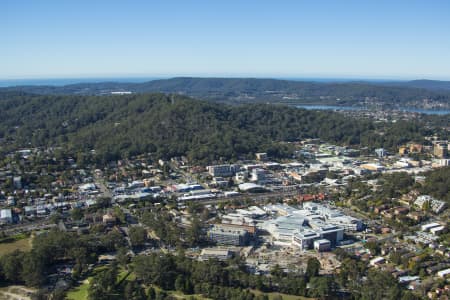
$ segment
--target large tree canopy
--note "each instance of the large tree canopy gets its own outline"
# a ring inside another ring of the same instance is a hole
[[[166,158],[174,156],[185,155],[194,160],[206,162],[221,159],[236,159],[242,156],[247,156],[259,151],[265,151],[274,157],[284,157],[291,154],[289,144],[279,142],[289,142],[307,138],[320,138],[326,141],[347,145],[359,145],[391,148],[411,140],[421,141],[424,135],[429,133],[425,127],[411,122],[377,123],[367,120],[356,120],[331,112],[310,111],[279,105],[253,104],[234,106],[190,99],[186,97],[158,94],[111,96],[38,96],[6,93],[0,95],[0,110],[2,114],[0,121],[0,140],[5,149],[35,146],[62,146],[76,153],[94,150],[98,158],[104,161],[145,153],[154,153],[157,157]]]

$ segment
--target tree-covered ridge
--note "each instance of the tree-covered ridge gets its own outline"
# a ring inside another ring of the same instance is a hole
[[[280,105],[250,104],[238,106],[226,105],[191,99],[186,97],[157,94],[113,96],[37,96],[10,93],[0,97],[0,109],[2,116],[0,123],[0,139],[3,150],[13,147],[62,146],[75,152],[94,150],[104,161],[149,152],[163,158],[181,155],[186,155],[191,159],[201,161],[211,161],[221,159],[236,159],[242,156],[248,156],[259,151],[267,151],[271,156],[282,157],[291,154],[289,144],[279,142],[290,142],[308,138],[317,138],[344,145],[356,145],[391,148],[411,140],[421,141],[424,135],[431,132],[419,123],[403,122],[391,124],[352,119],[336,113],[310,111]]]
[[[202,99],[239,103],[246,102],[250,103],[261,102],[285,102],[289,99],[301,103],[344,105],[364,105],[366,100],[374,101],[388,107],[407,106],[420,106],[424,99],[431,100],[450,105],[450,93],[448,89],[426,88],[430,86],[448,86],[443,82],[436,82],[432,81],[425,84],[421,82],[389,83],[347,82],[338,83],[334,82],[320,82],[251,78],[201,78],[180,77],[176,78],[155,80],[142,83],[126,83],[114,82],[82,83],[63,86],[25,86],[2,88],[0,91],[19,91],[40,94],[56,94],[65,95],[74,94],[95,95],[109,93],[113,91],[128,91],[139,93],[159,92],[168,93],[180,93]]]
[[[450,167],[446,167],[444,168],[440,168],[432,172],[426,173],[426,179],[424,183],[422,192],[426,194],[432,195],[438,199],[446,201],[449,206],[450,204],[450,189],[449,191],[450,183]]]

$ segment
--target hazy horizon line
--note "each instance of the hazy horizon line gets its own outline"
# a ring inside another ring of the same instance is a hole
[[[300,81],[321,81],[330,82],[334,81],[341,82],[356,81],[379,82],[404,82],[418,80],[449,81],[450,79],[432,79],[425,77],[412,77],[382,76],[327,76],[313,75],[309,76],[303,75],[294,76],[286,75],[272,75],[238,74],[184,74],[162,75],[125,75],[107,75],[65,76],[33,77],[0,78],[0,87],[5,87],[21,85],[66,85],[84,83],[104,82],[108,81],[137,83],[142,82],[165,79],[182,78],[245,78],[270,79]]]

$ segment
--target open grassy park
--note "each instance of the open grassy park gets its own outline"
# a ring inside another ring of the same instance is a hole
[[[102,269],[101,267],[94,270],[91,276],[84,280],[82,282],[79,286],[73,288],[68,292],[67,297],[68,300],[88,300],[88,292],[90,281],[94,275]],[[314,298],[310,298],[298,296],[279,293],[274,292],[272,293],[267,293],[270,300],[280,299],[279,296],[281,296],[283,300],[310,300]],[[193,298],[197,300],[205,300],[210,299],[204,297],[200,295],[186,295],[181,292],[177,291],[166,291],[168,295],[170,295],[180,300]],[[124,284],[126,280],[131,279],[129,280],[134,280],[134,274],[128,272],[122,269],[119,273],[117,280],[118,284]],[[255,290],[251,290],[255,295],[262,294],[262,292]],[[159,287],[153,286],[157,292],[162,290]]]
[[[0,239],[0,257],[4,255],[12,252],[16,250],[20,250],[25,252],[30,250],[31,249],[31,245],[32,239],[29,235],[23,234],[19,234],[17,235]]]
[[[74,287],[70,290],[69,291],[67,295],[67,299],[72,300],[80,300],[87,299],[88,297],[88,290],[92,279],[97,273],[102,271],[105,267],[104,266],[100,266],[100,267],[95,268],[90,275],[90,276],[85,279],[81,282],[80,281],[80,285]],[[117,284],[124,284],[124,282],[128,279],[134,279],[134,275],[130,272],[123,269],[122,268],[119,272],[117,279]]]

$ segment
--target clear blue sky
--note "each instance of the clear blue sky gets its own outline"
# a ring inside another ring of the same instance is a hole
[[[124,0],[1,0],[0,5],[0,79],[25,78],[159,76],[217,76],[391,78],[413,78],[450,79],[450,1],[417,0],[271,0],[177,0],[146,1]]]

